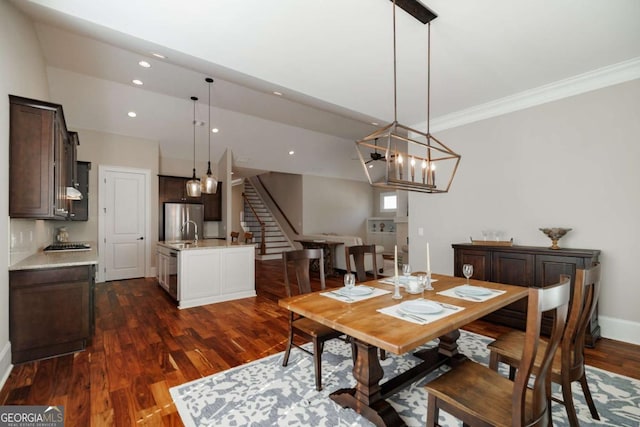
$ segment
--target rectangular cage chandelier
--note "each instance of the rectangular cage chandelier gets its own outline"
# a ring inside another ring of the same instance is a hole
[[[430,23],[437,15],[418,2],[400,1],[399,5],[421,22],[428,25],[427,100],[427,131],[423,132],[398,123],[397,116],[396,39],[395,22],[396,0],[392,0],[393,4],[393,78],[394,100],[394,119],[392,123],[356,141],[356,147],[360,161],[371,185],[377,187],[428,193],[444,193],[448,192],[462,157],[433,136],[430,132]],[[412,3],[409,8],[406,3]]]

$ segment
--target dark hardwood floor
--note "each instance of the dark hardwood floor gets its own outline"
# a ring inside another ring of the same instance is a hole
[[[65,405],[65,426],[178,426],[182,424],[168,391],[171,387],[285,350],[288,325],[286,313],[277,306],[277,300],[284,296],[281,261],[256,262],[257,297],[178,311],[175,305],[158,286],[155,279],[137,279],[104,283],[96,285],[96,333],[90,346],[83,352],[16,366],[0,392],[0,405]],[[603,339],[594,348],[587,351],[587,364],[640,379],[640,347]],[[509,329],[480,321],[467,326],[469,330],[489,336],[495,336]],[[328,279],[327,286],[342,286],[341,277]]]

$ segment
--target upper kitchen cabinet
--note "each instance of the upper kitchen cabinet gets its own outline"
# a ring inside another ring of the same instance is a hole
[[[159,175],[159,198],[161,203],[165,202],[180,203],[202,203],[202,197],[191,197],[187,195],[186,188],[186,184],[189,178]]]
[[[222,182],[218,182],[216,193],[212,194],[207,194],[203,193],[202,198],[204,205],[204,221],[221,221],[222,217],[222,199],[221,195],[222,189]]]
[[[60,219],[66,219],[69,214],[69,201],[67,197],[67,188],[73,186],[73,165],[68,164],[75,158],[75,147],[67,130],[62,105],[10,95],[10,137],[9,160],[9,216],[15,218]]]
[[[75,177],[74,184],[75,188],[82,194],[82,198],[79,200],[72,200],[70,206],[70,211],[69,218],[73,221],[88,221],[89,215],[89,176],[91,168],[91,163],[84,161],[77,161],[75,171],[76,179]]]

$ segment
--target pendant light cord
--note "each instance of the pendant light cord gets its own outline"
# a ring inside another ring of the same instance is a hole
[[[396,78],[397,73],[396,66],[397,68],[396,61],[396,2],[397,1],[393,0],[393,14],[392,12],[393,20],[393,75],[394,97],[394,122],[397,122],[397,76]]]
[[[431,62],[430,53],[431,29],[431,21],[427,24],[428,26],[428,30],[427,57],[428,60],[427,65],[427,135],[430,136],[430,67]]]
[[[207,80],[209,88],[209,98],[208,102],[209,106],[208,123],[208,132],[209,152],[209,163],[210,165],[211,153],[211,135],[212,131],[211,126],[211,83],[213,83]]]
[[[196,174],[195,163],[195,158],[196,136],[196,123],[195,119],[196,111],[196,103],[198,99],[196,96],[190,98],[193,100],[193,154],[193,179],[197,178],[196,177],[195,172]]]

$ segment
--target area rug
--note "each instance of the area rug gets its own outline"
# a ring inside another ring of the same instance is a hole
[[[349,345],[340,340],[332,340],[326,343],[322,357],[323,391],[316,391],[312,358],[298,349],[292,350],[288,367],[282,367],[282,352],[211,376],[200,379],[169,389],[184,424],[189,427],[218,426],[367,426],[374,425],[350,409],[345,409],[336,404],[328,397],[331,392],[340,388],[353,387],[355,382],[351,374],[352,366]],[[640,381],[587,366],[587,378],[602,421],[593,421],[578,384],[574,382],[574,397],[581,426],[640,426]],[[426,422],[426,410],[427,394],[423,387],[426,383],[446,371],[448,367],[443,367],[394,394],[388,400],[408,426],[424,426]],[[488,364],[489,355],[486,346],[490,338],[461,330],[459,342],[460,351],[478,363]],[[387,352],[387,360],[381,361],[385,374],[384,381],[417,364],[420,360],[409,354],[398,356]],[[569,426],[563,405],[553,403],[553,426]],[[443,426],[461,426],[460,422],[442,410],[439,423]],[[560,389],[556,385],[553,393],[561,397]],[[432,341],[423,347],[431,347],[437,344]]]

